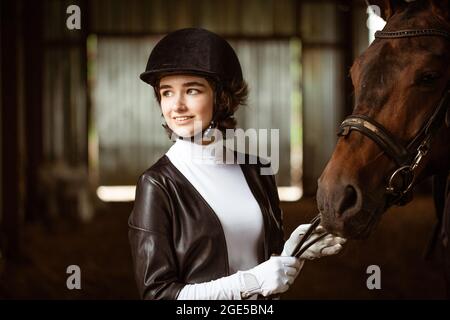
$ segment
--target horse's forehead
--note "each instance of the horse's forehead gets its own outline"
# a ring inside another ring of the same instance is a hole
[[[356,91],[356,103],[362,107],[369,106],[374,111],[383,106],[387,100],[390,91],[394,84],[398,81],[401,71],[407,68],[408,60],[402,55],[397,46],[393,45],[391,41],[376,41],[359,59],[352,69],[352,77],[354,77],[354,83]]]
[[[370,48],[363,56],[359,63],[360,81],[362,85],[373,85],[381,80],[387,81],[394,74],[396,70],[405,66],[404,57],[398,52],[398,48],[393,47],[391,43],[387,41],[383,42],[379,42]]]
[[[450,72],[449,57],[449,49],[450,43],[443,38],[435,37],[414,37],[416,38],[394,39],[377,39],[355,63],[351,70],[355,88],[355,92],[356,104],[361,108],[370,107],[371,112],[376,112],[386,103],[394,88],[408,87],[408,82],[414,81],[415,74],[420,70],[431,69],[435,69],[439,71],[446,69]]]
[[[395,39],[390,40],[384,39],[379,39],[375,41],[357,61],[353,69],[360,73],[358,78],[362,82],[369,82],[378,81],[382,73],[385,78],[396,74],[400,76],[397,72],[403,70],[410,70],[421,67],[421,63],[426,63],[431,64],[433,59],[438,59],[443,66],[448,64],[450,41],[443,38],[435,37],[419,37],[415,38]]]

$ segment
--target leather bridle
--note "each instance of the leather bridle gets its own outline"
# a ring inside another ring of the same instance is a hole
[[[432,141],[436,134],[445,122],[450,126],[450,113],[449,109],[450,95],[450,82],[445,89],[440,100],[431,115],[419,131],[412,140],[406,147],[399,142],[388,130],[375,120],[365,115],[352,115],[348,117],[341,123],[338,134],[339,137],[346,137],[353,129],[374,141],[395,163],[397,167],[390,176],[387,181],[386,192],[388,196],[388,205],[396,204],[401,206],[407,202],[416,178],[416,169],[430,149]],[[414,29],[410,30],[403,30],[390,32],[386,31],[377,31],[374,38],[381,39],[386,39],[412,37],[427,36],[439,36],[450,40],[450,35],[447,31],[436,29]]]

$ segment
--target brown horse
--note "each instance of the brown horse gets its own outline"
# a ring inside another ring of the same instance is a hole
[[[450,94],[450,28],[448,0],[416,0],[415,2],[387,1],[383,4],[377,3],[384,11],[387,23],[382,32],[377,32],[375,40],[360,57],[355,60],[350,72],[354,86],[355,106],[352,115],[341,124],[338,143],[318,182],[317,202],[322,218],[322,225],[330,232],[349,238],[363,238],[368,236],[389,206],[396,204],[406,204],[411,198],[411,191],[416,184],[428,176],[437,175],[446,181],[450,166],[450,136],[448,102]]]

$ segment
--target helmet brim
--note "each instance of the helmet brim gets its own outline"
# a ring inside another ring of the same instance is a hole
[[[194,75],[212,78],[216,80],[217,76],[215,73],[209,72],[205,70],[193,69],[167,68],[163,68],[165,69],[160,69],[149,71],[144,72],[140,74],[140,79],[150,85],[154,87],[158,85],[160,79],[167,75]]]

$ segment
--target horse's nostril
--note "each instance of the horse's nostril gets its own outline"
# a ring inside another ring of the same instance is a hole
[[[342,200],[341,201],[337,212],[339,215],[343,215],[346,211],[352,208],[356,205],[357,199],[357,193],[354,187],[348,184],[345,188]]]

